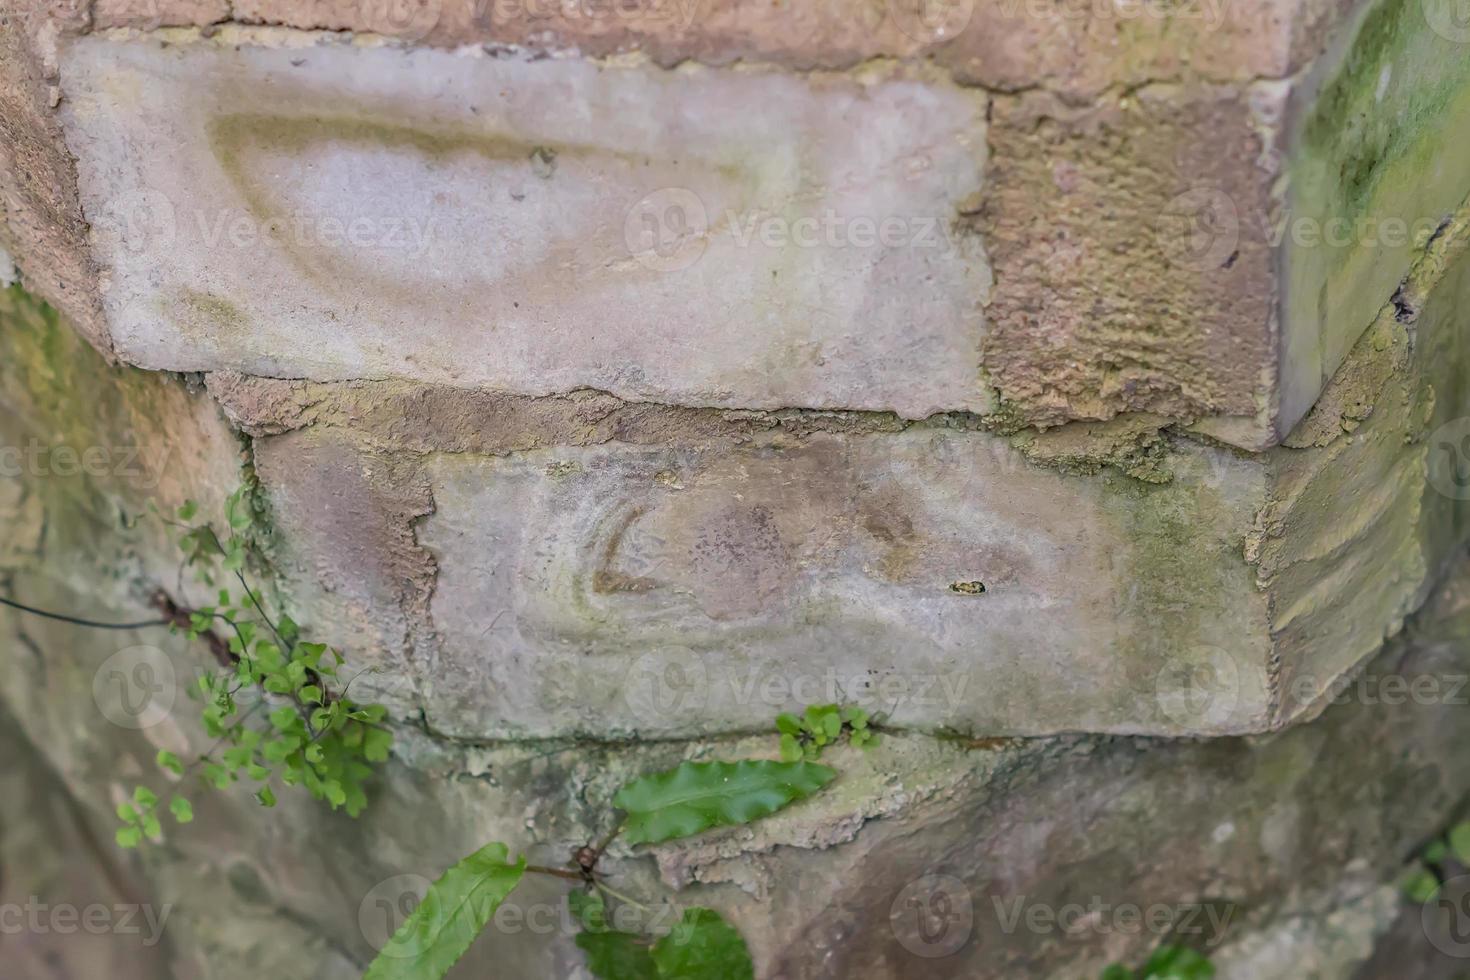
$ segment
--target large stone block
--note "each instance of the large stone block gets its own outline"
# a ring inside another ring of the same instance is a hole
[[[985,153],[984,95],[901,68],[848,77],[599,64],[573,59],[321,45],[160,44],[83,38],[63,55],[67,125],[99,258],[111,275],[104,301],[119,352],[145,367],[329,379],[397,377],[542,395],[593,386],[631,399],[695,405],[879,409],[919,418],[943,410],[986,411],[993,403],[978,360],[990,274],[979,239],[951,226],[980,190]]]
[[[996,735],[1072,731],[1210,733],[1268,730],[1321,710],[1326,692],[1396,631],[1465,536],[1431,469],[1428,422],[1470,414],[1470,398],[1451,356],[1466,290],[1465,228],[1456,224],[1362,340],[1292,445],[1249,455],[1135,427],[1076,425],[1013,440],[965,427],[841,416],[737,416],[630,406],[605,395],[546,400],[386,384],[336,385],[219,378],[212,390],[256,439],[257,469],[280,517],[279,539],[296,549],[289,592],[312,597],[300,621],[351,624],[344,646],[367,632],[400,640],[371,645],[401,689],[382,688],[439,730],[466,737],[548,736],[609,730],[688,735],[747,730],[802,702],[858,700],[908,726]]]

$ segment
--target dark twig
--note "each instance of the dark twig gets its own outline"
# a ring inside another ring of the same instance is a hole
[[[0,604],[26,613],[53,620],[91,628],[115,630],[130,630],[166,626],[172,623],[172,619],[153,620],[129,623],[105,623],[43,610],[0,596]]]

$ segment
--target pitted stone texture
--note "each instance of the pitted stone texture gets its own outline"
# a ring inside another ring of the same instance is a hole
[[[0,20],[0,220],[0,245],[19,263],[28,287],[64,311],[89,341],[104,353],[110,351],[110,340],[100,301],[96,268],[87,246],[87,227],[82,215],[74,168],[52,110],[60,97],[57,81],[56,45],[61,37],[87,28],[89,4],[75,1],[47,2],[10,3]]]
[[[847,67],[869,58],[929,55],[967,81],[999,89],[1048,88],[1080,100],[1108,88],[1193,75],[1223,81],[1285,76],[1319,48],[1340,4],[1329,0],[1252,0],[1240,3],[1206,0],[1175,5],[1028,2],[1024,0],[965,0],[930,5],[913,0],[817,0],[773,3],[756,0],[637,0],[633,2],[522,0],[413,0],[398,4],[326,0],[235,0],[234,18],[246,22],[369,32],[445,46],[488,43],[574,49],[594,55],[639,50],[668,65],[691,59],[712,63],[767,60],[793,67]]]
[[[1074,419],[1104,420],[1126,412],[1153,412],[1187,418],[1217,415],[1241,417],[1251,423],[1274,389],[1274,257],[1266,241],[1244,236],[1197,243],[1191,214],[1180,214],[1176,201],[1196,188],[1254,213],[1266,211],[1278,163],[1268,150],[1267,120],[1278,113],[1285,92],[1272,88],[1152,86],[1077,108],[1044,91],[995,100],[990,133],[993,161],[983,205],[975,218],[995,267],[997,285],[988,316],[985,363],[1001,396],[1024,421],[1050,426]]]
[[[599,66],[585,61],[359,48],[336,42],[294,49],[82,39],[64,53],[65,114],[100,260],[112,277],[104,302],[119,352],[144,367],[331,379],[398,377],[543,395],[589,386],[633,399],[692,405],[889,409],[910,417],[991,406],[978,359],[990,274],[978,237],[950,227],[979,191],[985,152],[984,98],[979,94],[896,70],[849,78],[729,70]]]

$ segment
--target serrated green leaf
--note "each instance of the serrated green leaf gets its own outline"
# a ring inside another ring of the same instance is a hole
[[[1209,980],[1215,976],[1215,968],[1209,960],[1194,950],[1184,947],[1166,945],[1158,947],[1139,973],[1140,980]]]
[[[654,945],[651,955],[661,977],[683,980],[754,980],[753,964],[745,943],[738,931],[727,923],[713,909],[693,908],[685,911],[680,923]]]
[[[136,825],[117,829],[115,836],[116,841],[121,847],[130,849],[135,848],[142,842],[142,830]]]
[[[623,786],[614,797],[613,803],[627,812],[624,835],[630,843],[654,843],[695,834],[720,826],[746,824],[777,811],[816,792],[836,777],[834,770],[808,762],[778,762],[763,760],[745,760],[737,762],[685,762],[675,769],[637,779]]]
[[[364,975],[363,980],[438,980],[460,959],[522,877],[525,867],[524,857],[511,864],[505,844],[491,842],[449,869],[432,885],[423,900],[379,953]]]
[[[1447,836],[1447,843],[1457,860],[1463,865],[1470,866],[1470,822],[1462,822],[1453,827]]]
[[[144,834],[151,838],[157,838],[161,836],[162,832],[162,827],[157,817],[151,813],[142,814],[141,823],[141,827]]]
[[[142,786],[138,786],[135,790],[132,798],[134,803],[142,810],[146,810],[156,806],[158,799],[156,795],[146,787]]]
[[[633,934],[615,931],[578,933],[575,944],[586,953],[588,971],[598,980],[660,980],[666,975],[661,973],[646,942]]]
[[[192,806],[188,800],[180,797],[172,797],[170,804],[170,811],[176,821],[182,825],[194,821]]]
[[[135,809],[129,802],[123,802],[118,804],[116,811],[118,818],[129,824],[136,823],[140,817]]]
[[[159,767],[178,775],[182,775],[184,768],[182,763],[178,756],[172,752],[165,750],[161,750],[157,753],[156,762]]]

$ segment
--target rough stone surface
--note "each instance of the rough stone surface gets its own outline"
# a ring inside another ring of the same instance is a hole
[[[21,260],[27,286],[63,310],[94,346],[107,353],[111,339],[100,305],[96,267],[87,248],[87,227],[81,213],[74,169],[53,111],[60,99],[56,50],[59,38],[84,28],[88,21],[85,2],[18,4],[0,19],[0,216],[0,245]]]
[[[700,69],[679,72],[569,60],[366,49],[333,42],[305,49],[232,45],[221,40],[174,46],[82,39],[65,49],[66,118],[100,258],[112,277],[104,302],[121,353],[144,367],[331,379],[397,377],[542,395],[588,386],[636,400],[748,408],[802,407],[894,410],[908,417],[991,406],[978,359],[990,273],[978,239],[951,226],[980,188],[985,155],[983,97],[897,70],[848,79]]]

